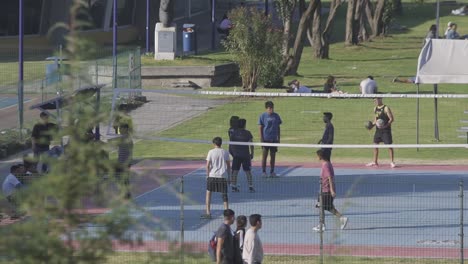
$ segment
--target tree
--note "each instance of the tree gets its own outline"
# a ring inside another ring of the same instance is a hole
[[[337,10],[341,3],[341,0],[332,0],[330,5],[330,9],[329,14],[324,28],[321,21],[321,0],[317,0],[317,7],[314,13],[312,27],[312,40],[313,40],[311,44],[313,49],[313,57],[320,59],[329,59],[329,49],[331,34],[333,30],[334,22],[336,16]]]
[[[283,59],[283,66],[287,63],[289,55],[290,46],[291,40],[291,30],[293,15],[296,9],[297,0],[275,0],[275,4],[279,17],[281,20],[283,25],[282,42],[282,46],[281,50]]]
[[[370,38],[374,38],[385,34],[386,28],[390,22],[392,17],[393,7],[389,7],[388,0],[378,0],[374,3],[369,0],[349,0],[347,11],[346,22],[345,45],[355,45],[361,42],[369,39],[368,27],[370,30]]]
[[[371,37],[374,38],[383,35],[385,31],[383,19],[384,10],[386,1],[389,1],[387,0],[379,0],[374,4],[369,1],[371,0],[364,0],[365,2],[365,11],[369,24],[371,31]]]
[[[318,7],[319,1],[317,0],[311,0],[306,10],[302,12],[300,7],[300,12],[301,16],[295,38],[293,47],[292,48],[292,53],[289,57],[285,69],[285,75],[297,75],[297,71],[299,66],[303,50],[303,42],[312,19],[312,15]],[[300,0],[299,6],[305,6],[304,0]]]
[[[254,91],[257,87],[260,76],[269,75],[268,71],[271,69],[277,69],[281,62],[281,32],[274,28],[271,17],[265,15],[254,8],[249,9],[242,7],[231,11],[229,15],[235,27],[231,30],[227,39],[223,44],[232,55],[234,61],[238,63],[240,69],[240,73],[244,90],[250,91]],[[282,76],[281,70],[269,73]],[[278,76],[267,76],[272,79],[278,79]]]
[[[101,157],[106,150],[103,144],[96,142],[90,142],[87,133],[89,128],[104,120],[107,115],[103,113],[97,114],[91,102],[94,98],[87,95],[68,96],[62,105],[63,118],[65,126],[56,134],[56,138],[68,137],[68,143],[61,158],[47,160],[51,168],[49,173],[34,180],[31,185],[19,194],[21,208],[28,212],[30,219],[0,229],[0,251],[3,257],[11,263],[103,263],[108,255],[113,252],[112,243],[114,239],[124,243],[133,243],[134,241],[126,237],[126,232],[132,223],[132,219],[128,212],[132,207],[127,203],[123,202],[123,188],[117,188],[117,192],[109,192],[111,186],[120,186],[120,182],[113,177],[114,166],[113,162]],[[74,0],[71,9],[71,23],[66,27],[69,31],[66,54],[74,69],[71,73],[71,79],[78,78],[77,73],[80,66],[78,50],[80,41],[76,31],[80,23],[75,20],[78,10],[82,10],[84,2],[80,0]],[[95,203],[102,201],[112,201],[108,205],[112,210],[105,214],[94,217],[87,216],[81,213],[84,208],[82,203],[85,198]],[[95,193],[99,184],[105,188],[106,192]],[[101,182],[105,172],[109,177],[106,183]],[[94,228],[82,228],[83,223]]]

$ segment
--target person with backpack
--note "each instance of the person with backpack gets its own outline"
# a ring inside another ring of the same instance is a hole
[[[234,223],[235,217],[235,213],[232,209],[227,209],[223,211],[224,221],[218,229],[216,233],[216,264],[237,264],[236,259],[236,251],[235,240],[233,232],[230,226]]]
[[[235,237],[237,242],[240,250],[241,255],[242,253],[245,235],[246,234],[247,218],[245,215],[239,215],[236,220],[237,230],[236,228]]]

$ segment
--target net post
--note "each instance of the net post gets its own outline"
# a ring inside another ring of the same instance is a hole
[[[180,183],[180,252],[180,263],[183,264],[184,262],[184,253],[185,255],[184,248],[184,243],[185,245],[184,238],[184,176],[182,175]]]
[[[434,98],[434,136],[437,142],[438,140],[439,142],[439,133],[438,116],[438,98]],[[438,85],[436,84],[434,84],[434,94],[438,94]]]
[[[419,121],[420,123],[419,116],[420,116],[419,113],[420,106],[419,97],[417,97],[416,108],[416,144],[419,144],[419,125],[420,127]],[[419,93],[420,87],[418,82],[417,87],[417,95],[419,95]],[[419,148],[417,148],[417,151],[419,151]]]
[[[322,264],[324,263],[323,260],[323,237],[325,221],[324,220],[324,212],[323,201],[322,184],[322,180],[320,177],[320,188],[319,195],[320,215],[319,224],[320,244],[320,262],[318,263]]]
[[[463,225],[464,219],[464,201],[463,203],[464,195],[464,184],[463,180],[460,180],[459,184],[459,188],[460,208],[460,235],[459,233],[460,239],[460,263],[463,264],[464,262],[464,223]]]

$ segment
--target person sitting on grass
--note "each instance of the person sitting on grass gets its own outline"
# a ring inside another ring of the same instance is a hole
[[[10,167],[10,173],[6,177],[2,185],[2,190],[3,194],[6,198],[9,208],[11,212],[10,217],[12,219],[17,219],[21,217],[21,215],[18,210],[18,198],[16,194],[17,190],[22,187],[22,185],[18,178],[21,175],[25,173],[23,164],[19,165],[14,165]]]

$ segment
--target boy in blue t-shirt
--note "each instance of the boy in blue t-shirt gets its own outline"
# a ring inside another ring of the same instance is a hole
[[[260,115],[258,125],[259,123],[260,137],[261,142],[272,143],[280,143],[280,125],[282,124],[282,120],[278,114],[274,112],[274,103],[268,100],[265,104],[266,111]],[[270,177],[277,177],[274,171],[275,167],[275,162],[277,147],[262,146],[262,176],[267,178],[266,169],[266,161],[270,151]]]

